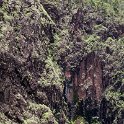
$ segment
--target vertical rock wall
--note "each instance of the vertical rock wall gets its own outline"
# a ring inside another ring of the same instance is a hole
[[[66,79],[68,80],[67,83],[68,87],[67,88],[67,100],[68,102],[72,101],[73,97],[71,96],[77,96],[80,101],[83,100],[84,100],[89,97],[92,99],[96,100],[98,103],[101,99],[103,87],[102,89],[102,68],[100,59],[95,53],[91,53],[81,61],[80,65],[76,69],[74,72],[69,71],[69,69],[66,69],[65,74]],[[69,81],[70,79],[70,83]]]
[[[102,66],[100,58],[93,52],[94,53],[90,53],[88,56],[84,57],[80,64],[74,71],[75,72],[70,71],[68,65],[65,72],[66,81],[65,86],[66,87],[65,94],[66,98],[70,111],[69,110],[70,115],[69,116],[71,119],[76,116],[78,115],[85,116],[89,122],[90,124],[92,116],[99,116],[100,114],[100,108],[99,108],[101,100],[102,100],[103,85],[102,78]]]

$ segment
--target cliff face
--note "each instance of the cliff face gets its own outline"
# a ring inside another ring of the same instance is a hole
[[[74,72],[69,71],[66,67],[65,76],[68,81],[70,78],[70,84],[68,84],[69,86],[67,88],[67,101],[70,102],[73,100],[72,94],[76,97],[77,97],[79,101],[84,100],[89,97],[92,99],[96,100],[98,103],[101,100],[103,88],[102,75],[102,66],[101,62],[99,58],[95,53],[92,53],[85,57],[84,57],[80,64],[74,71]]]
[[[102,79],[102,67],[99,57],[94,54],[96,53],[92,53],[90,54],[86,57],[83,60],[79,66],[79,67],[75,72],[77,73],[74,73],[73,81],[74,87],[74,92],[78,92],[77,93],[79,100],[81,100],[85,99],[89,97],[92,99],[99,101],[101,100],[102,90],[103,92]]]
[[[87,114],[86,113],[86,111],[92,114],[90,115],[93,116],[98,116],[99,109],[98,108],[101,102],[102,98],[102,94],[104,89],[103,90],[102,72],[102,66],[100,58],[95,54],[97,53],[90,53],[88,56],[84,57],[82,61],[81,61],[79,65],[73,72],[69,71],[68,65],[65,72],[66,81],[65,84],[65,94],[66,100],[69,105],[71,104],[72,112],[73,113],[74,113],[73,108],[77,101],[78,105],[79,104],[77,108],[75,108],[75,114],[77,113],[83,115]],[[85,104],[84,106],[82,105]]]

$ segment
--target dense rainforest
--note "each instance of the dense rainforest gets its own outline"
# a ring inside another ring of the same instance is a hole
[[[0,0],[0,124],[124,124],[124,0]]]

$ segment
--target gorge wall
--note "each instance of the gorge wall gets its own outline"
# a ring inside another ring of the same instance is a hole
[[[70,72],[67,67],[65,73],[66,80],[70,80],[70,84],[67,85],[69,85],[67,93],[67,101],[70,102],[72,101],[71,92],[76,95],[73,95],[79,99],[79,101],[86,99],[88,97],[97,101],[98,103],[101,100],[103,88],[102,75],[102,66],[101,62],[99,58],[95,53],[92,53],[87,56],[88,57],[83,58],[83,59],[80,64],[76,69],[74,72]],[[69,89],[70,86],[70,91]],[[70,92],[70,96],[69,94]],[[76,93],[78,94],[75,94]]]
[[[76,1],[70,0],[61,1],[57,0],[0,0],[0,123],[3,124],[83,124],[124,124],[124,54],[123,50],[124,42],[124,25],[122,22],[123,15],[120,6],[118,2],[114,3],[113,0],[110,4],[109,1],[99,1],[103,4],[99,4],[93,0],[91,2],[87,0],[81,4]]]
[[[72,105],[72,109],[77,102],[79,104],[76,111],[76,108],[75,110],[75,114],[78,113],[76,114],[87,116],[90,118],[90,116],[85,114],[91,114],[91,116],[98,116],[100,111],[98,108],[99,108],[102,98],[102,94],[104,90],[104,87],[102,79],[102,65],[101,61],[98,56],[94,53],[92,53],[87,56],[83,58],[83,59],[80,63],[80,64],[73,72],[69,71],[68,65],[65,70],[65,76],[67,81],[65,84],[66,88],[65,89],[65,95],[67,102],[68,103]],[[74,113],[73,111],[72,113]]]

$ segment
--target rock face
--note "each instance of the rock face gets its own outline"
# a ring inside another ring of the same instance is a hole
[[[99,114],[98,104],[99,106],[102,99],[103,84],[102,79],[102,66],[100,58],[93,52],[94,53],[90,53],[88,56],[84,57],[80,64],[76,69],[74,72],[69,71],[69,67],[67,66],[65,73],[66,81],[65,86],[66,84],[66,89],[65,91],[67,103],[69,104],[70,110],[72,113],[71,118],[75,117],[74,116],[74,113],[76,113],[80,115],[85,115],[90,120],[91,118],[89,117],[94,116],[98,116]],[[76,103],[78,103],[78,106],[76,106]]]
[[[73,79],[75,91],[77,91],[77,93],[79,100],[81,100],[85,99],[89,97],[95,100],[100,101],[102,93],[102,69],[100,59],[94,54],[96,53],[91,53],[93,54],[89,54],[86,58],[84,58],[79,67],[80,68],[76,70],[78,71],[74,74],[74,79]]]
[[[66,79],[68,80],[67,85],[68,85],[67,92],[67,101],[69,102],[73,101],[73,96],[77,97],[79,101],[84,100],[89,97],[92,99],[96,100],[98,103],[101,99],[103,87],[102,89],[102,67],[101,62],[99,58],[95,53],[92,53],[88,55],[88,56],[83,59],[79,66],[79,67],[76,68],[76,71],[72,72],[69,71],[69,69],[66,69],[65,74]]]

